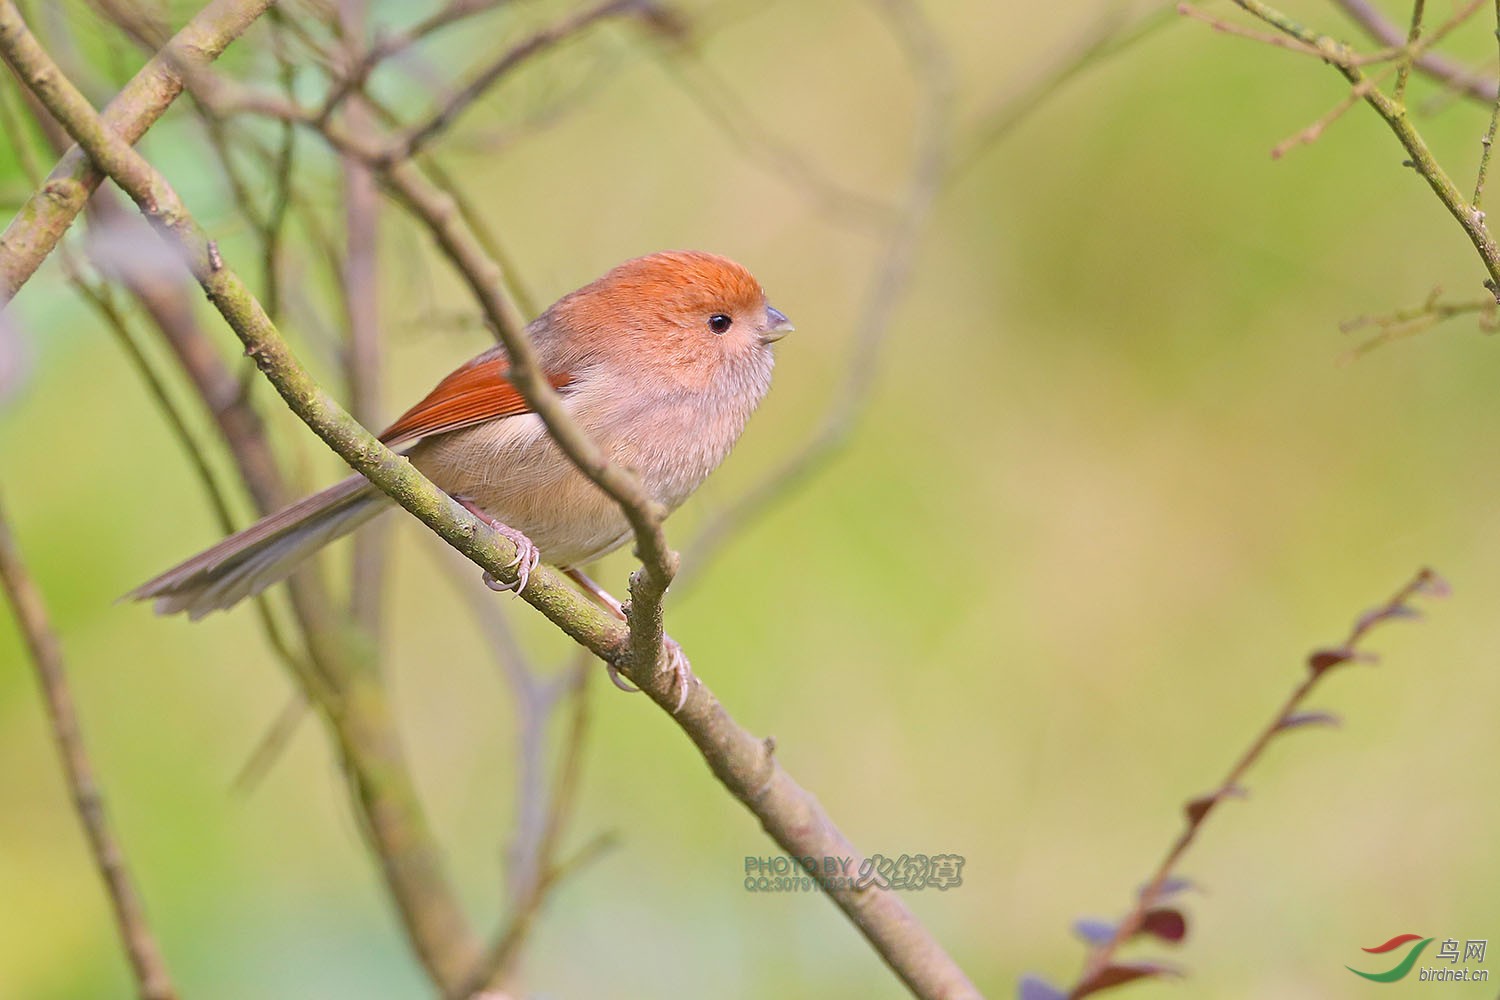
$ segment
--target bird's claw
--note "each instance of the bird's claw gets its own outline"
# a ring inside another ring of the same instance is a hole
[[[615,664],[611,662],[605,662],[607,673],[611,681],[618,689],[627,693],[639,693],[640,689],[625,679]]]
[[[680,689],[679,699],[673,711],[674,716],[685,706],[690,688],[690,682],[696,680],[691,673],[688,660],[680,645],[668,636],[663,636],[666,663],[664,669],[672,672],[674,676],[674,687]]]
[[[513,592],[518,595],[524,591],[531,573],[540,564],[540,553],[536,545],[522,532],[507,525],[490,515],[469,498],[461,495],[454,495],[455,500],[477,518],[487,524],[492,530],[506,538],[516,547],[516,557],[504,567],[516,569],[516,580],[513,584],[498,580],[490,572],[485,571],[482,578],[485,585],[496,592]]]
[[[487,587],[497,592],[513,592],[519,595],[523,592],[532,573],[540,563],[540,554],[538,549],[525,535],[511,529],[496,530],[505,535],[517,546],[517,555],[505,568],[516,568],[516,581],[512,583],[498,580],[487,570],[483,575],[483,581]]]
[[[663,670],[673,673],[673,688],[680,690],[678,701],[673,710],[674,715],[681,711],[686,703],[691,684],[695,679],[691,673],[688,660],[680,645],[668,636],[663,636],[663,643],[666,663]],[[640,689],[625,678],[614,663],[606,661],[606,669],[611,682],[619,689],[628,693],[638,693]]]

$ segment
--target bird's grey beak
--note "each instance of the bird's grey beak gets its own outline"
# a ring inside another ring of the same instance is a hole
[[[769,305],[766,310],[767,324],[760,334],[763,343],[769,344],[779,340],[795,328],[786,315]]]

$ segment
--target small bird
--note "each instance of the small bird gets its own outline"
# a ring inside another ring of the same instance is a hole
[[[610,460],[635,472],[651,495],[669,512],[676,509],[725,458],[769,388],[774,360],[771,346],[794,328],[785,315],[771,306],[751,272],[727,258],[699,251],[669,251],[629,260],[552,305],[526,328],[541,371],[561,396],[566,410]],[[459,367],[380,435],[382,442],[401,451],[429,479],[517,545],[517,593],[540,560],[557,566],[621,618],[620,604],[580,572],[580,567],[620,547],[632,534],[619,505],[574,467],[508,378],[510,362],[498,345]],[[313,553],[396,504],[358,474],[266,517],[139,587],[127,597],[154,600],[158,614],[185,612],[193,619],[225,609],[283,579]],[[486,574],[486,583],[497,589],[509,589]]]

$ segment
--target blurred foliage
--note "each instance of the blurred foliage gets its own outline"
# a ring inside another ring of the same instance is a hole
[[[1431,563],[1455,588],[1427,625],[1382,632],[1383,667],[1348,669],[1321,693],[1346,724],[1287,737],[1253,775],[1250,800],[1225,806],[1188,860],[1191,996],[1365,997],[1343,965],[1396,932],[1483,938],[1495,920],[1500,804],[1477,777],[1497,752],[1500,468],[1489,457],[1496,344],[1464,318],[1342,366],[1341,319],[1419,304],[1437,283],[1466,298],[1484,277],[1470,247],[1374,117],[1357,108],[1313,145],[1272,163],[1269,148],[1337,103],[1345,86],[1318,62],[1175,23],[1069,82],[945,190],[856,436],[812,481],[751,526],[668,609],[671,630],[740,721],[775,736],[782,759],[866,852],[963,854],[963,886],[909,900],[984,990],[1004,997],[1027,970],[1066,981],[1080,959],[1073,918],[1116,913],[1179,828],[1181,804],[1213,783],[1294,681],[1306,650],[1344,634],[1350,613]],[[33,368],[0,406],[0,465],[18,536],[64,635],[86,731],[112,811],[183,994],[221,999],[425,996],[349,816],[336,766],[315,725],[306,725],[261,788],[240,796],[228,784],[290,690],[248,614],[165,621],[113,598],[217,536],[195,480],[112,340],[48,262],[13,311]],[[724,251],[749,265],[799,329],[781,345],[776,387],[730,462],[668,527],[678,545],[806,437],[843,370],[876,241],[748,159],[683,91],[657,45],[614,27],[554,54],[480,103],[441,150],[544,303],[630,255],[681,245]],[[647,702],[618,695],[599,678],[578,833],[617,829],[623,846],[560,891],[527,960],[528,984],[541,996],[896,997],[902,990],[825,900],[744,891],[743,858],[776,851]],[[398,528],[387,660],[414,766],[466,897],[486,924],[496,915],[513,800],[514,715],[495,662],[428,552],[440,544],[408,520]],[[898,49],[864,4],[705,7],[701,55],[774,133],[842,183],[877,198],[899,189],[910,150],[912,91]],[[127,971],[72,814],[12,621],[0,622],[0,995],[48,1000],[128,993]],[[1110,7],[930,0],[956,65],[958,130],[1067,56]],[[392,209],[385,214],[382,307],[390,342],[388,400],[411,398],[488,341],[469,299],[421,236]],[[249,247],[194,123],[178,108],[142,144],[233,256]],[[520,3],[377,82],[408,111],[421,107],[423,72],[475,59],[566,5]],[[39,18],[67,18],[100,99],[140,60],[72,3]],[[285,324],[316,371],[333,378],[337,313],[314,277]],[[1455,104],[1419,122],[1455,176],[1472,173],[1486,110]],[[258,383],[254,390],[312,486],[336,475],[337,465]],[[566,663],[568,643],[519,605],[507,609],[542,662]],[[257,33],[229,53],[228,72],[266,75],[273,67]],[[28,191],[9,142],[0,148],[0,193],[11,210]],[[307,184],[334,189],[334,162],[307,137]],[[1478,20],[1453,45],[1473,55],[1494,45]],[[573,93],[566,114],[528,126],[558,93]],[[631,562],[615,555],[600,580],[619,589]],[[315,272],[318,251],[303,238],[293,259]],[[1179,996],[1180,986],[1145,984],[1133,997]],[[407,5],[384,3],[376,19],[403,23]],[[1337,27],[1332,9],[1307,4],[1306,18]]]

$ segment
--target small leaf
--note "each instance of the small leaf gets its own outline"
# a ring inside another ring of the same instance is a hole
[[[1187,922],[1181,911],[1171,907],[1159,907],[1148,910],[1144,915],[1138,933],[1152,936],[1169,943],[1176,944],[1184,940],[1187,933]]]
[[[1322,649],[1313,652],[1308,659],[1308,666],[1314,675],[1320,674],[1328,669],[1348,661],[1353,658],[1353,651],[1346,648]]]
[[[1424,569],[1413,592],[1436,598],[1445,598],[1451,596],[1452,591],[1450,586],[1444,578],[1429,569]]]
[[[1282,718],[1276,726],[1276,731],[1283,731],[1305,726],[1318,725],[1337,727],[1341,725],[1341,719],[1334,714],[1322,711],[1306,711],[1292,713]]]
[[[1073,1000],[1144,978],[1153,978],[1180,975],[1176,969],[1159,963],[1145,962],[1112,964],[1076,986],[1070,996]]]
[[[1017,993],[1017,1000],[1066,1000],[1067,994],[1038,977],[1029,975],[1024,977],[1019,981]]]
[[[1116,932],[1116,925],[1110,922],[1098,919],[1082,918],[1074,922],[1073,927],[1074,932],[1087,943],[1100,948],[1112,940]]]
[[[1190,823],[1195,825],[1202,822],[1207,813],[1222,799],[1231,797],[1240,798],[1247,798],[1247,792],[1238,786],[1227,786],[1207,795],[1198,797],[1188,802],[1185,807],[1185,812]]]

